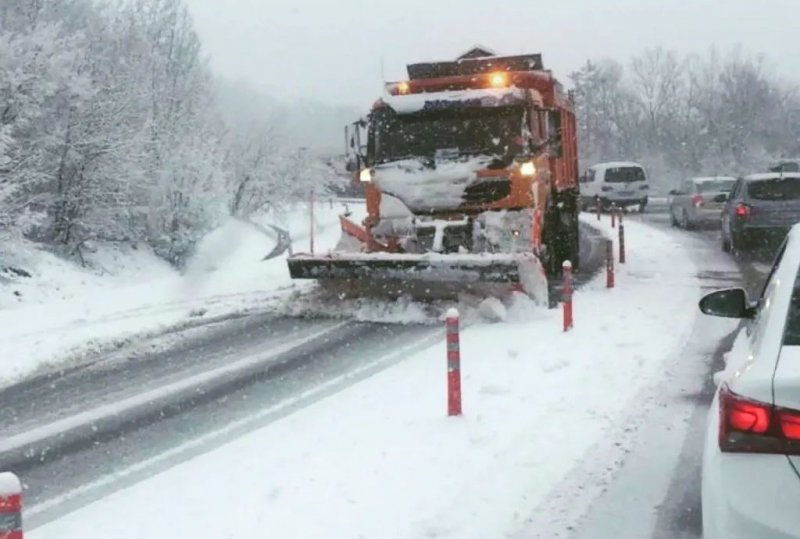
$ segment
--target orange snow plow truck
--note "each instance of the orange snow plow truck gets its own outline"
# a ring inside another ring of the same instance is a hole
[[[407,65],[408,81],[386,83],[386,95],[375,103],[368,117],[346,130],[353,171],[365,192],[367,215],[362,224],[341,216],[342,237],[336,249],[323,254],[296,254],[287,259],[292,278],[316,280],[345,292],[371,290],[385,296],[449,296],[464,291],[502,288],[526,292],[540,302],[547,302],[547,275],[558,274],[565,259],[577,267],[579,252],[579,193],[576,130],[572,98],[543,66],[541,54],[497,56],[477,48],[453,61]],[[366,146],[361,145],[359,124],[366,133]]]

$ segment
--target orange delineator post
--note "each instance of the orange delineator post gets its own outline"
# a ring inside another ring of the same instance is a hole
[[[606,268],[607,284],[607,288],[614,288],[615,284],[614,263],[613,240],[609,239],[606,242]]]
[[[571,261],[567,260],[562,263],[563,283],[563,330],[566,332],[573,328],[573,306],[572,302],[573,290],[573,285],[572,266]]]
[[[22,491],[21,484],[17,476],[10,472],[0,473],[0,539],[23,539],[22,518]]]
[[[454,307],[447,312],[446,319],[447,368],[448,402],[448,416],[459,416],[462,414],[461,391],[460,360],[459,317],[458,312]]]
[[[625,241],[624,236],[624,225],[620,219],[619,230],[619,263],[622,264],[626,263]]]

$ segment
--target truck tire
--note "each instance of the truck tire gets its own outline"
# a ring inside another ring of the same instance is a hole
[[[561,274],[563,262],[569,259],[573,266],[573,270],[578,268],[580,251],[579,236],[579,222],[580,202],[577,196],[573,196],[568,193],[564,193],[553,197],[557,202],[549,208],[544,220],[546,231],[544,242],[547,247],[546,251],[547,259],[543,261],[549,275],[556,276]]]
[[[580,229],[579,222],[576,214],[571,234],[570,260],[572,264],[573,271],[577,271],[580,266]]]

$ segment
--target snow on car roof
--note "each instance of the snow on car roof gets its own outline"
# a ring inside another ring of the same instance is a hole
[[[524,101],[526,97],[526,90],[519,88],[488,88],[486,89],[477,89],[398,95],[383,96],[383,102],[399,114],[409,114],[423,110],[427,103],[457,103],[461,102],[470,104],[474,101],[480,101],[474,106],[486,107],[505,106]]]
[[[751,174],[743,177],[747,181],[762,180],[775,179],[779,178],[796,179],[800,179],[800,172],[786,172],[782,173],[778,172],[770,172],[764,173]]]
[[[610,162],[597,163],[588,168],[598,170],[602,169],[615,168],[628,167],[632,167],[645,168],[640,164],[635,162],[623,161],[614,161]]]

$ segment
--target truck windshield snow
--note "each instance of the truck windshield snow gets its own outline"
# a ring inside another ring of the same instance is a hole
[[[412,157],[434,157],[440,150],[465,155],[490,155],[512,158],[522,151],[522,134],[523,110],[517,107],[448,111],[424,112],[400,115],[389,109],[376,113],[374,132],[374,154],[376,163],[384,163]]]

